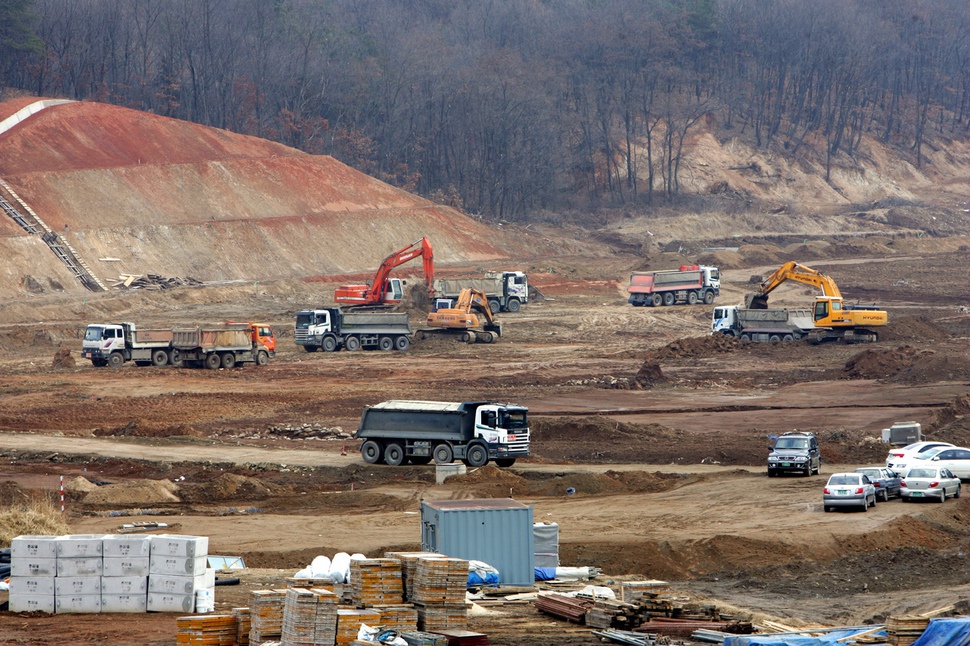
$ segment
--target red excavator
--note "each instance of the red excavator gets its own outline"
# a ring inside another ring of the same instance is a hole
[[[433,252],[430,242],[425,237],[400,250],[393,253],[383,260],[370,285],[343,285],[338,287],[335,293],[335,302],[342,305],[377,307],[400,302],[404,294],[404,280],[389,277],[391,270],[420,256],[423,258],[425,281],[429,291],[429,296],[433,294],[434,271]]]

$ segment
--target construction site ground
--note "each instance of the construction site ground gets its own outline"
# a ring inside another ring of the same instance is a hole
[[[807,263],[835,277],[848,301],[875,302],[889,311],[891,322],[875,345],[750,344],[709,334],[711,306],[635,308],[626,303],[624,284],[634,257],[626,252],[504,263],[507,268],[523,268],[548,299],[501,317],[506,333],[496,344],[464,345],[450,339],[417,340],[408,352],[306,353],[292,342],[293,312],[326,302],[335,284],[290,282],[216,285],[89,296],[44,293],[26,302],[0,303],[0,504],[47,492],[55,500],[61,477],[70,487],[65,510],[75,533],[113,533],[125,522],[166,522],[178,533],[210,536],[210,554],[244,557],[241,585],[216,588],[216,611],[246,605],[249,590],[276,586],[319,555],[345,551],[377,556],[388,550],[420,549],[419,501],[509,496],[534,506],[535,520],[559,523],[562,564],[601,568],[601,585],[626,579],[662,578],[687,595],[793,624],[855,625],[955,604],[968,612],[970,496],[940,504],[880,503],[868,512],[823,513],[820,493],[828,473],[885,462],[880,430],[899,420],[919,420],[932,438],[970,444],[970,318],[966,285],[970,259],[958,239],[916,242],[896,256],[851,252]],[[530,407],[534,456],[504,470],[489,465],[436,486],[434,466],[393,467],[363,464],[352,434],[363,406],[388,399],[503,400]],[[78,355],[86,323],[149,318],[163,322],[265,320],[279,335],[278,355],[267,366],[215,371],[149,367],[95,368]],[[0,644],[175,645],[175,614],[121,616],[1,614]],[[530,604],[486,606],[489,614],[469,619],[469,628],[489,633],[492,645],[598,644],[586,631],[538,614]],[[797,429],[817,433],[823,453],[822,476],[767,478],[764,466],[771,435]],[[769,273],[778,265],[748,261],[722,271],[723,291],[715,305],[735,305],[752,286],[751,277]],[[808,306],[815,292],[803,286],[785,286],[772,296],[772,304]],[[77,490],[79,477],[95,484],[89,494]],[[59,347],[71,350],[71,358],[54,358]]]

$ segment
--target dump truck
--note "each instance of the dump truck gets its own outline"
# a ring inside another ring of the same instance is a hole
[[[208,369],[229,368],[249,362],[265,365],[271,356],[275,356],[276,341],[271,327],[265,324],[251,323],[228,323],[224,326],[217,328],[175,328],[172,332],[173,336],[172,347],[177,353],[177,359],[186,367],[204,367]]]
[[[748,309],[738,306],[714,307],[712,319],[711,334],[721,333],[747,340],[762,342],[785,342],[801,339],[810,333],[815,327],[812,310],[807,308]]]
[[[679,269],[632,273],[627,291],[630,295],[627,301],[634,306],[670,306],[678,303],[695,304],[699,302],[712,305],[720,290],[719,268],[715,267],[696,265],[681,265]]]
[[[530,456],[530,436],[527,407],[484,401],[459,402],[419,401],[386,401],[364,409],[355,437],[364,440],[360,450],[364,461],[371,464],[382,463],[395,466],[407,463],[428,464],[432,459],[438,464],[446,464],[458,459],[473,467],[485,466],[491,459],[500,467],[511,467],[517,458]]]
[[[90,360],[95,367],[120,367],[129,360],[140,366],[160,366],[177,363],[177,353],[173,353],[172,343],[173,333],[171,329],[139,329],[133,322],[91,324],[87,326],[82,344],[81,356]]]
[[[503,271],[499,272],[487,272],[483,278],[469,278],[439,279],[434,281],[433,287],[435,298],[457,300],[464,289],[475,289],[485,294],[490,308],[493,313],[500,312],[516,312],[520,310],[521,306],[528,303],[529,288],[527,275],[520,271]]]
[[[294,336],[296,344],[303,347],[307,352],[315,352],[321,349],[328,353],[342,348],[349,351],[364,349],[394,350],[405,351],[410,347],[412,330],[407,313],[370,311],[357,312],[345,311],[338,307],[297,311]]]

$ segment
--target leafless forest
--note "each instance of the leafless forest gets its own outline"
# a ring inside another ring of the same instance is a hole
[[[393,184],[485,216],[517,219],[588,204],[618,205],[664,200],[679,195],[679,163],[684,144],[700,125],[796,156],[809,148],[829,165],[852,156],[863,134],[890,142],[919,166],[928,137],[964,136],[970,125],[970,4],[955,0],[407,0],[0,0],[0,86],[23,93],[112,103],[275,140],[313,153],[328,154]]]

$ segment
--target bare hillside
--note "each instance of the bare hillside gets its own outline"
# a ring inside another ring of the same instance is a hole
[[[44,109],[0,135],[4,153],[0,163],[0,176],[24,203],[0,193],[22,212],[28,205],[51,230],[62,237],[102,282],[124,273],[188,276],[205,281],[299,278],[373,270],[385,255],[426,235],[432,240],[439,263],[500,259],[514,240],[447,207],[437,205],[356,171],[328,156],[314,156],[264,140],[114,106],[92,103],[71,103]],[[5,215],[0,221],[0,251],[6,262],[0,277],[0,294],[17,295],[32,291],[85,289],[41,241]],[[25,106],[23,100],[11,105],[0,104],[0,118]]]

